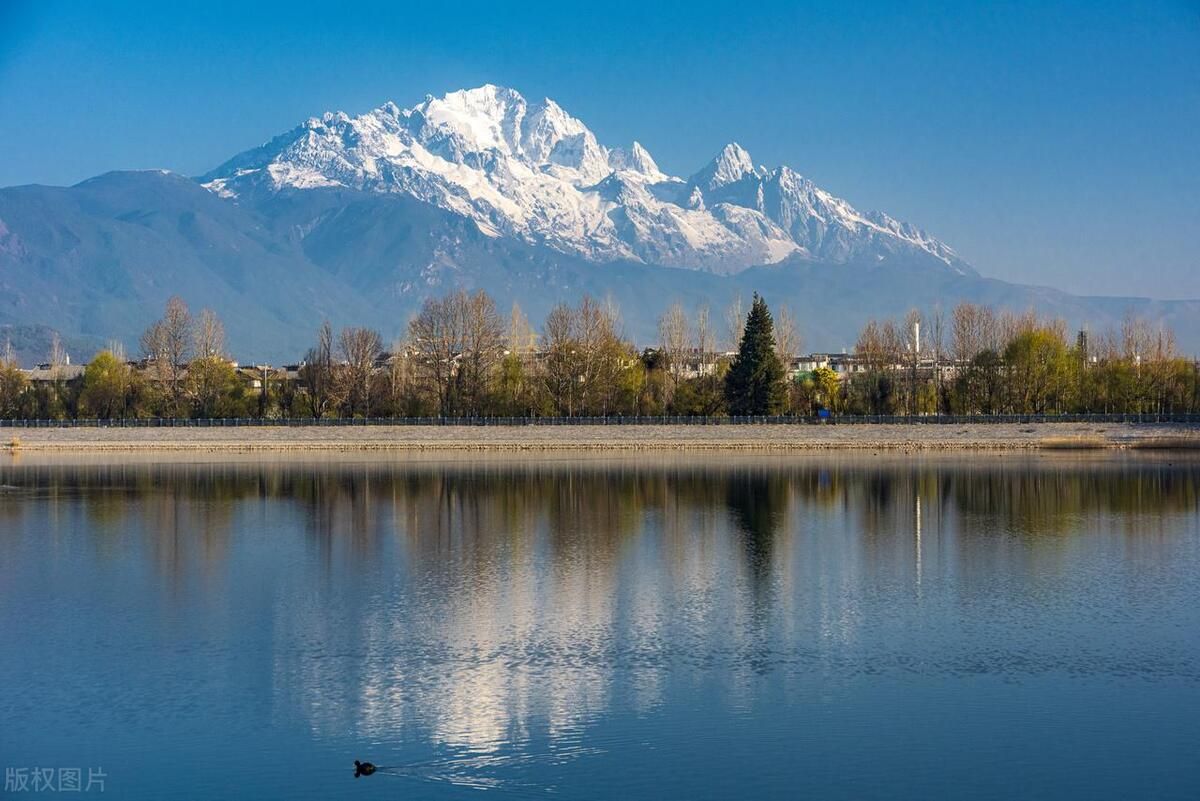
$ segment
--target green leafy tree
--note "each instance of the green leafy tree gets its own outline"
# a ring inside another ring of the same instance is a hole
[[[677,415],[696,416],[716,416],[725,413],[726,401],[723,390],[725,376],[728,370],[728,363],[720,361],[713,365],[712,373],[684,380],[678,386],[670,405],[670,412]]]
[[[1000,355],[994,350],[985,349],[974,356],[960,372],[954,384],[952,407],[957,414],[995,414],[1002,411],[1005,383],[1004,363]]]
[[[83,375],[80,399],[81,412],[85,415],[90,415],[104,419],[118,418],[126,415],[131,378],[131,372],[128,365],[121,361],[108,349],[98,353],[86,367]]]
[[[1060,333],[1048,328],[1038,328],[1020,333],[1009,342],[1004,351],[1004,361],[1009,371],[1011,405],[1017,413],[1036,413],[1061,412],[1067,404],[1067,394],[1071,385],[1070,377],[1071,357]]]
[[[0,359],[0,417],[8,419],[22,416],[29,387],[29,382],[26,376],[21,370],[15,360]]]
[[[734,416],[779,414],[785,406],[786,390],[784,383],[784,369],[777,355],[771,314],[764,300],[755,294],[738,350],[725,381],[725,395],[729,413]]]
[[[662,415],[668,408],[667,398],[671,394],[670,377],[667,371],[667,358],[660,348],[647,348],[642,351],[640,358],[645,371],[645,380],[636,405],[635,414],[649,416]]]
[[[237,417],[246,413],[245,388],[231,363],[222,357],[207,357],[193,360],[188,369],[185,381],[186,396],[191,400],[195,414],[201,418]]]
[[[537,404],[534,382],[531,378],[527,369],[526,363],[521,354],[509,352],[502,359],[499,366],[494,399],[495,411],[507,416],[517,416],[530,415],[535,411]]]
[[[815,391],[816,401],[819,406],[834,412],[840,411],[840,402],[841,388],[839,376],[836,371],[827,366],[820,366],[813,370],[811,377]]]

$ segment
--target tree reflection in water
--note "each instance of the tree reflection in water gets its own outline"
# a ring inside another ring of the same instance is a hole
[[[880,672],[919,663],[927,670],[1039,670],[1071,658],[1051,645],[1019,662],[1002,653],[981,669],[976,653],[926,645],[893,619],[919,607],[952,616],[972,604],[1022,603],[1022,593],[1050,594],[1063,571],[1064,550],[1095,537],[1122,540],[1150,565],[1168,557],[1173,534],[1190,526],[1200,505],[1200,462],[1166,457],[984,457],[970,458],[726,458],[428,461],[398,462],[380,459],[240,461],[192,464],[132,460],[68,465],[21,458],[0,465],[0,560],[16,559],[49,539],[70,551],[95,552],[106,564],[139,560],[160,580],[147,591],[164,593],[158,604],[214,603],[231,593],[228,642],[260,644],[253,672],[282,710],[304,716],[315,730],[386,733],[413,726],[440,743],[484,751],[541,732],[563,744],[621,693],[650,708],[687,672],[724,667],[734,683],[777,671]],[[1121,670],[1096,659],[1078,670]]]

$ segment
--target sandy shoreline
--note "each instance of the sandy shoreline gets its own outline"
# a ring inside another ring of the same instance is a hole
[[[17,452],[94,453],[111,452],[245,453],[302,451],[497,452],[653,452],[676,451],[786,452],[833,450],[886,450],[907,451],[1081,449],[1200,449],[1200,426],[1159,424],[1042,423],[965,425],[903,424],[890,425],[550,426],[479,427],[429,426],[185,428],[77,428],[15,429],[0,433],[0,447]]]

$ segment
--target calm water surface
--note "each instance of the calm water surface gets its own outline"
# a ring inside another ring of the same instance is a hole
[[[65,464],[4,456],[0,468],[0,767],[103,770],[106,797],[131,799],[526,798],[584,799],[893,798],[1195,799],[1200,796],[1200,462],[1168,458],[980,457],[969,459],[736,459],[395,462],[377,460],[169,463],[135,460]],[[355,780],[349,768],[356,757],[385,767],[376,775]]]

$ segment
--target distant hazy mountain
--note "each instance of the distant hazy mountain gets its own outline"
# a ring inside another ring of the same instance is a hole
[[[772,305],[789,305],[800,321],[807,349],[849,348],[864,319],[974,300],[1022,310],[1031,307],[1095,329],[1117,324],[1128,311],[1171,323],[1185,348],[1200,350],[1200,302],[1078,297],[1054,290],[1009,284],[981,277],[941,241],[881,213],[862,213],[785,167],[765,170],[737,145],[728,145],[711,163],[686,180],[665,175],[641,145],[609,149],[552,101],[529,103],[514,91],[488,86],[424,102],[406,111],[390,103],[358,118],[328,113],[235,158],[198,180],[160,172],[110,173],[68,188],[33,186],[0,189],[0,319],[27,360],[43,358],[48,325],[60,330],[78,358],[113,337],[135,351],[138,335],[174,293],[196,308],[211,306],[224,318],[235,357],[278,360],[300,358],[321,320],[378,327],[387,339],[399,334],[423,298],[459,286],[488,289],[504,310],[515,300],[537,324],[554,303],[589,293],[619,302],[627,334],[643,344],[653,344],[656,318],[673,299],[723,310],[735,295],[761,291]]]

